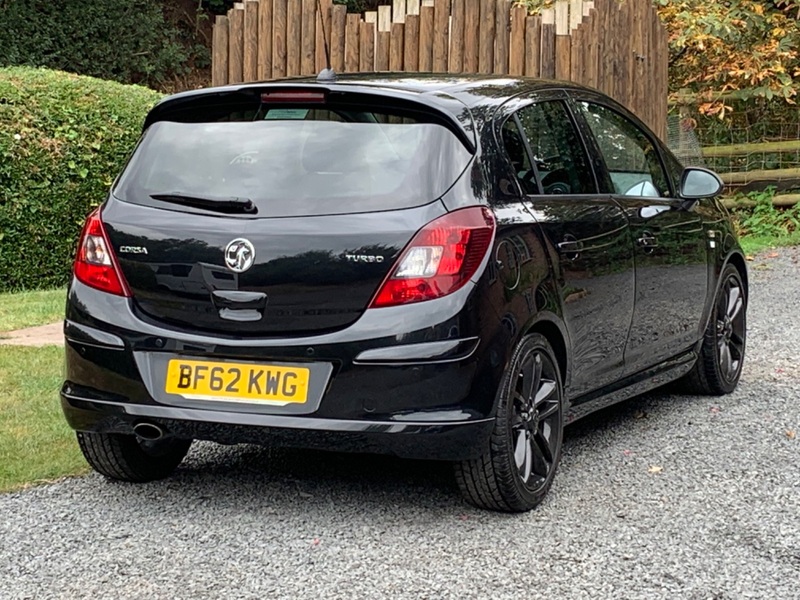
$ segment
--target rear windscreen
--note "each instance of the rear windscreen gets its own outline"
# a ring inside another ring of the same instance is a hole
[[[123,200],[177,210],[186,208],[159,204],[150,195],[177,194],[207,198],[248,198],[256,205],[258,217],[336,214],[397,209],[423,205],[441,197],[465,169],[471,158],[470,152],[452,132],[441,125],[408,117],[372,112],[286,106],[260,111],[248,121],[203,122],[185,123],[162,121],[149,126],[114,190],[114,195]]]

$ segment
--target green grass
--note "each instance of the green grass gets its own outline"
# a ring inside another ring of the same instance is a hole
[[[743,236],[740,240],[741,246],[747,255],[752,255],[764,250],[777,247],[800,245],[800,230],[785,236],[775,237],[777,236]]]
[[[66,296],[66,291],[62,288],[52,290],[32,291],[0,294],[0,332],[6,332],[18,329],[57,322],[63,319]]]
[[[59,403],[58,392],[63,380],[63,349],[58,347],[29,348],[0,346],[0,448],[0,493],[69,475],[85,473],[88,468],[80,453],[74,434],[65,421]]]

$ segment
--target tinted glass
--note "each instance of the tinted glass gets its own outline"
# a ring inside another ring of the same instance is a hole
[[[519,110],[517,114],[530,147],[544,194],[584,194],[597,192],[596,185],[589,161],[582,143],[565,106],[562,102],[555,101],[538,103]],[[533,177],[527,172],[517,173],[521,181],[529,180]]]
[[[506,120],[503,126],[501,133],[507,156],[525,194],[535,194],[539,193],[538,185],[536,181],[536,172],[531,166],[530,158],[526,150],[522,135],[517,126],[516,120],[513,117]]]
[[[462,173],[472,156],[455,136],[443,126],[385,115],[291,108],[272,109],[257,120],[246,122],[187,123],[157,122],[149,128],[115,189],[115,195],[124,200],[151,204],[150,195],[175,193],[210,198],[249,198],[256,204],[259,216],[278,216],[335,214],[404,208],[422,205],[440,197]]]
[[[670,191],[667,178],[655,147],[642,130],[625,117],[603,106],[580,101],[579,105],[596,140],[614,186],[614,192],[621,195],[644,197],[669,197]]]

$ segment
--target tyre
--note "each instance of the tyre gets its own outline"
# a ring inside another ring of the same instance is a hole
[[[169,437],[156,441],[143,441],[133,435],[77,432],[77,438],[84,457],[93,469],[106,477],[117,480],[141,483],[165,478],[174,471],[186,455],[193,441]]]
[[[733,265],[727,265],[722,273],[720,286],[709,322],[705,332],[699,357],[693,369],[685,378],[683,387],[687,392],[704,395],[722,395],[730,393],[737,387],[745,357],[746,337],[746,317],[748,294],[738,270]]]
[[[455,469],[457,482],[466,500],[479,508],[508,512],[523,512],[533,509],[543,500],[551,485],[560,459],[563,434],[563,391],[558,365],[547,339],[536,333],[525,338],[517,347],[498,391],[496,418],[488,451],[477,459],[457,463]]]

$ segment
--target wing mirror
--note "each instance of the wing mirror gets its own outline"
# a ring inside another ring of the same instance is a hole
[[[680,195],[683,199],[692,200],[698,200],[715,197],[723,191],[724,185],[717,174],[709,170],[698,167],[686,167],[683,172],[680,187]]]

